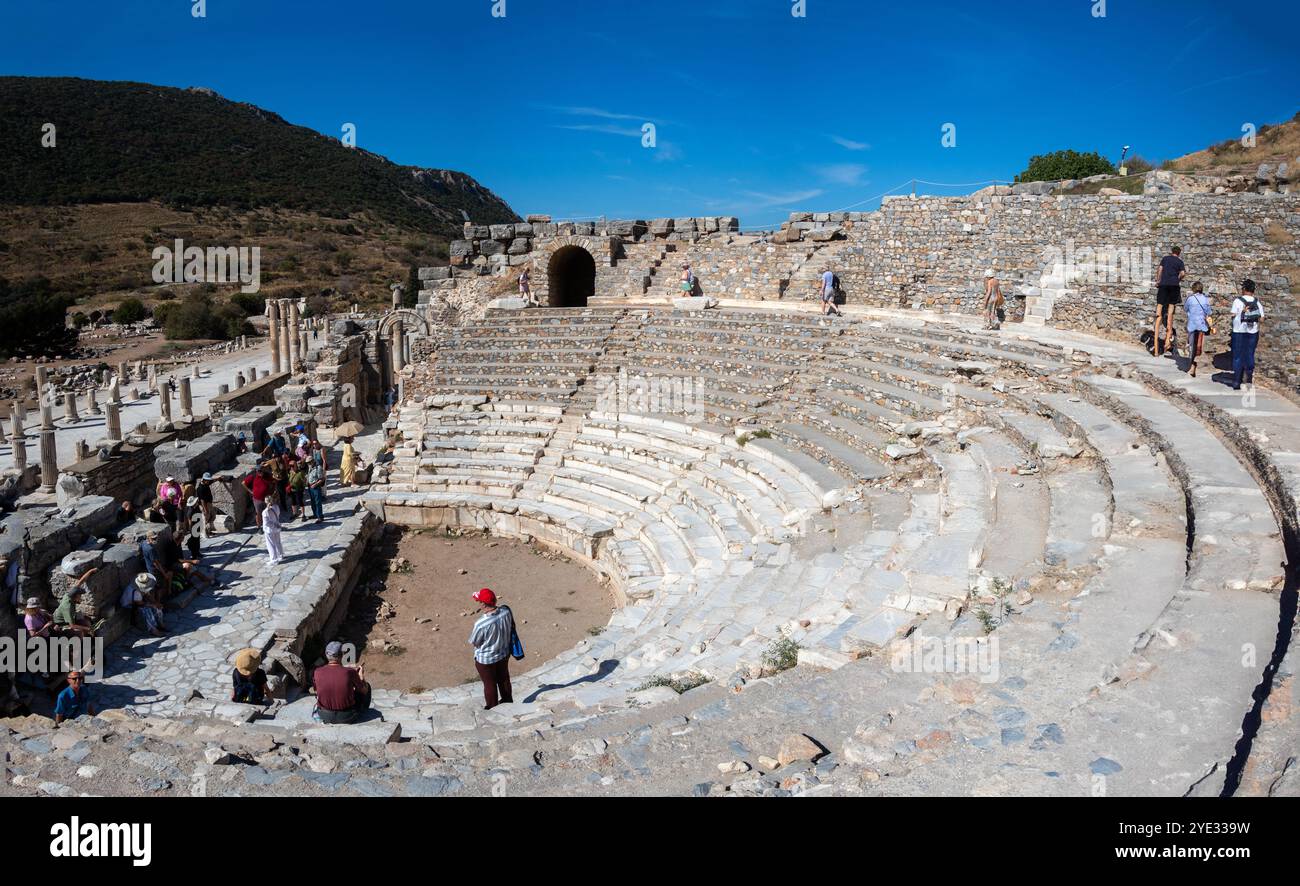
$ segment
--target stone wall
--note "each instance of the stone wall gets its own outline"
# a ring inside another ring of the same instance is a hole
[[[1242,278],[1255,279],[1269,319],[1260,343],[1260,370],[1293,386],[1300,384],[1300,199],[1293,195],[1170,194],[1132,197],[1066,197],[1001,196],[886,198],[880,210],[840,222],[844,238],[813,255],[809,262],[833,266],[845,285],[850,303],[969,313],[980,312],[985,268],[996,269],[1010,301],[1041,295],[1040,285],[1055,269],[1064,271],[1066,292],[1053,300],[1051,321],[1088,332],[1134,339],[1153,322],[1155,265],[1173,244],[1180,244],[1188,267],[1187,283],[1203,281],[1219,312],[1226,312]],[[1226,346],[1226,324],[1220,323],[1214,349]]]
[[[257,381],[246,383],[243,387],[212,398],[208,402],[210,415],[215,420],[233,413],[246,412],[256,406],[274,405],[275,401],[275,391],[287,382],[290,376],[288,371],[261,377]]]
[[[165,451],[180,441],[191,441],[207,433],[210,422],[205,418],[198,418],[192,422],[175,422],[172,431],[141,434],[128,434],[128,440],[110,450],[109,458],[103,462],[96,453],[85,459],[61,468],[60,485],[61,494],[68,496],[86,495],[93,496],[106,496],[116,501],[126,500],[141,501],[157,486],[154,465],[157,451],[161,448]]]

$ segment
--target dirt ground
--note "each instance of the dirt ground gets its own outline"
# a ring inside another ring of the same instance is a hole
[[[561,653],[606,624],[615,606],[608,587],[585,567],[553,553],[513,540],[468,534],[451,537],[436,531],[387,532],[382,546],[385,561],[376,563],[354,591],[346,622],[340,632],[358,648],[369,681],[374,687],[413,692],[477,681],[468,636],[479,611],[471,595],[481,587],[490,587],[515,614],[527,657],[521,662],[511,662],[512,673],[522,673]]]

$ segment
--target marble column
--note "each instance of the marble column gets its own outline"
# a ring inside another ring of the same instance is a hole
[[[225,384],[220,384],[218,388],[218,396],[229,394],[230,389],[229,385]]]
[[[74,391],[69,391],[65,396],[65,416],[68,421],[74,423],[79,422],[79,417],[77,403],[77,393]]]
[[[107,438],[113,440],[123,440],[120,417],[120,411],[121,407],[119,402],[110,401],[106,406],[106,430]]]
[[[242,372],[236,374],[234,381],[234,389],[237,390],[243,387],[246,383],[246,378]]]
[[[192,421],[194,417],[192,404],[191,383],[191,378],[183,376],[179,381],[179,398],[181,414],[182,418],[187,421]]]
[[[247,383],[251,384],[259,378],[256,366],[251,366],[246,375]],[[278,371],[274,369],[271,371]]]
[[[289,303],[286,299],[280,306],[281,327],[280,329],[281,363],[283,371],[293,372],[293,367],[291,349],[291,331],[289,321]]]
[[[127,362],[123,361],[118,363],[117,370],[117,377],[120,383],[129,379],[129,366]]]
[[[23,429],[23,417],[21,408],[15,400],[11,405],[11,432],[10,439],[13,455],[13,464],[20,472],[26,469],[27,463],[26,441]]]
[[[38,404],[44,405],[46,401],[48,386],[48,369],[44,366],[37,366],[35,370],[35,376],[36,392]]]
[[[120,384],[120,379],[114,379],[111,383],[109,389],[109,402],[118,405],[120,408],[121,403]]]
[[[301,371],[301,363],[299,321],[298,311],[296,302],[289,300],[287,310],[287,334],[290,355],[289,362],[290,371],[295,374]]]
[[[45,493],[51,493],[55,490],[58,472],[56,439],[51,408],[47,404],[42,411],[42,424],[40,432],[41,480],[41,491]]]
[[[267,305],[269,323],[268,324],[269,329],[272,373],[280,373],[279,326],[279,313],[278,302],[274,300],[268,300]]]
[[[400,318],[394,322],[391,334],[391,346],[392,368],[394,375],[400,372],[404,367],[403,339],[404,335],[403,326]]]
[[[159,400],[160,420],[169,423],[172,421],[170,389],[168,385],[164,384],[159,387]]]
[[[97,393],[96,388],[92,387],[88,390],[88,413],[91,415],[99,415],[103,413],[97,401]]]

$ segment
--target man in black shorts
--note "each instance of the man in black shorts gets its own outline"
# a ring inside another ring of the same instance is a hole
[[[1158,357],[1162,355],[1165,346],[1174,352],[1174,319],[1177,307],[1182,304],[1181,291],[1181,282],[1186,274],[1186,267],[1181,258],[1181,246],[1173,246],[1169,255],[1161,259],[1156,272],[1157,303],[1152,346],[1154,354]],[[1165,339],[1162,343],[1161,334],[1162,321],[1165,326]]]

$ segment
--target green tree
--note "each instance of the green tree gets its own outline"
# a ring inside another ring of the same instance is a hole
[[[1117,174],[1113,164],[1095,152],[1083,154],[1072,150],[1062,150],[1048,154],[1031,156],[1027,170],[1016,176],[1016,183],[1044,181],[1058,181],[1068,179],[1080,179],[1095,175],[1108,174]]]
[[[71,296],[54,293],[52,284],[46,277],[38,276],[17,284],[12,284],[0,276],[0,328],[5,331],[0,337],[0,357],[35,355],[40,356],[56,355],[75,343],[78,331],[67,324],[66,311],[75,302]]]
[[[144,305],[138,298],[127,298],[122,301],[113,312],[113,322],[120,324],[136,323],[145,319],[149,315]]]

